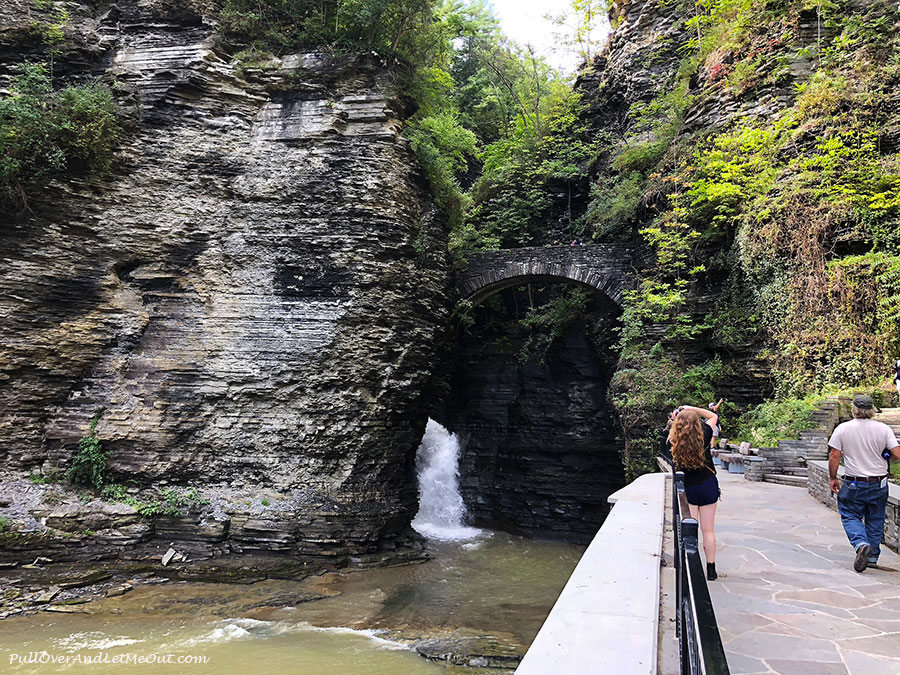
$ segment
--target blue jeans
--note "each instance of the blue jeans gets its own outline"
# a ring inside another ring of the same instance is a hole
[[[846,533],[855,550],[865,543],[872,548],[869,558],[869,562],[876,562],[880,554],[880,544],[883,538],[888,490],[887,484],[882,489],[879,482],[844,482],[837,496],[838,510]]]

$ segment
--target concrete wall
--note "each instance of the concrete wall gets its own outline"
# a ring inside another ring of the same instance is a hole
[[[824,461],[814,461],[808,463],[809,477],[808,489],[810,494],[833,509],[837,510],[836,496],[830,491],[828,472],[828,463]],[[884,536],[883,541],[887,546],[896,551],[900,551],[900,484],[890,483]],[[839,467],[839,475],[843,476],[843,467]]]
[[[589,673],[615,673],[619,675],[656,675],[657,669],[660,590],[660,565],[664,526],[666,473],[643,475],[608,498],[615,506],[584,554],[517,670],[517,675],[535,675]]]

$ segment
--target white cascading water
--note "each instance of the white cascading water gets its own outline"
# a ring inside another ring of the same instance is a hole
[[[466,511],[458,486],[459,470],[458,465],[460,448],[458,437],[433,420],[429,419],[424,437],[417,451],[416,462],[420,500],[419,510],[411,525],[421,534],[429,538],[443,540],[469,540],[479,535],[481,530],[463,525]]]

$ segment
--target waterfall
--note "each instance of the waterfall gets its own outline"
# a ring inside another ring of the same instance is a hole
[[[429,538],[443,540],[467,540],[477,536],[482,530],[464,526],[465,507],[459,491],[458,478],[459,442],[457,436],[433,420],[429,419],[423,439],[417,451],[416,466],[419,486],[420,504],[418,513],[411,524],[421,534]]]

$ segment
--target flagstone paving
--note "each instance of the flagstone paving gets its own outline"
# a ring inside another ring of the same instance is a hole
[[[859,575],[852,568],[855,555],[844,534],[838,514],[813,498],[804,488],[745,481],[743,476],[719,472],[723,496],[717,510],[716,529],[719,546],[716,560],[720,578],[709,586],[732,674],[827,675],[900,675],[900,556],[883,547],[878,569],[869,569]]]

